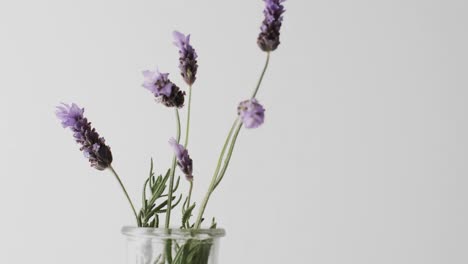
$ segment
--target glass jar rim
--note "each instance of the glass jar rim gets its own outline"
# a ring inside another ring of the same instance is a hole
[[[224,237],[226,233],[224,229],[220,228],[212,229],[188,229],[168,228],[170,229],[161,228],[137,227],[133,226],[124,226],[121,231],[124,235],[130,238],[142,238],[140,237],[149,238],[167,239],[182,238],[207,238],[205,237],[217,238]]]

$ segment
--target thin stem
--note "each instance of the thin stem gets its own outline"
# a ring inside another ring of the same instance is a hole
[[[236,119],[233,124],[230,130],[222,149],[220,156],[218,160],[217,166],[215,171],[214,176],[216,175],[217,176],[221,167],[221,166],[224,156],[226,150],[233,133],[236,126],[239,121],[239,119]]]
[[[262,82],[264,76],[269,64],[270,56],[270,52],[267,52],[267,55],[265,64],[263,70],[257,83],[257,85],[252,95],[252,99],[256,97],[257,93]]]
[[[216,183],[214,187],[215,188],[217,187],[223,178],[227,169],[229,165],[232,154],[237,140],[237,138],[242,127],[242,123],[239,123],[235,132],[226,158],[224,162],[224,166],[223,167],[217,178]]]
[[[109,167],[109,168],[119,183],[130,205],[132,209],[136,219],[138,227],[139,225],[140,227],[140,221],[137,213],[133,203],[126,189],[119,176],[115,170],[110,164]]]
[[[193,180],[190,180],[189,182],[190,186],[189,184],[189,189],[186,208],[187,210],[190,206],[191,198],[193,187]]]
[[[168,264],[172,264],[172,242],[169,238],[166,242],[166,257]]]
[[[218,163],[208,190],[206,194],[199,210],[199,213],[195,224],[195,228],[200,228],[201,223],[204,212],[210,197],[215,187],[217,178],[224,156],[225,152],[230,140],[234,130],[238,122],[238,119],[236,119],[231,128],[226,139],[219,157],[218,159]]]
[[[173,187],[174,183],[174,179],[176,164],[177,158],[176,160],[176,155],[174,155],[173,158],[171,170],[170,175],[169,183],[168,200],[166,216],[165,224],[165,228],[169,228],[170,224],[170,219],[172,207]],[[180,124],[180,118],[179,113],[177,107],[175,110],[176,117],[177,137],[176,139],[178,143],[180,140],[180,135],[181,131]]]
[[[191,108],[192,90],[192,85],[190,85],[189,88],[188,102],[187,117],[186,131],[184,147],[187,148],[189,137],[190,124]]]

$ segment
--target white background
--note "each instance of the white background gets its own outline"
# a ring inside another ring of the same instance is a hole
[[[228,174],[208,206],[207,217],[215,216],[229,234],[222,241],[220,263],[349,263],[364,264],[387,263],[468,263],[468,211],[467,207],[468,165],[467,87],[468,83],[468,3],[463,0],[323,1],[291,0],[287,2],[281,45],[274,53],[258,99],[267,107],[266,122],[260,129],[242,131]],[[150,157],[154,157],[159,172],[166,170],[171,160],[171,150],[166,141],[175,134],[173,112],[154,102],[150,93],[141,87],[141,70],[158,68],[171,73],[172,80],[185,88],[177,70],[178,54],[172,43],[172,29],[192,34],[192,41],[199,55],[199,72],[193,95],[193,121],[190,149],[195,168],[195,200],[200,201],[209,183],[221,145],[235,115],[237,103],[249,96],[263,65],[265,54],[255,46],[264,7],[262,1],[207,1],[120,1],[72,0],[17,1],[1,0],[0,5],[0,263],[11,264],[36,263],[58,264],[99,263],[124,263],[124,239],[119,228],[133,223],[132,214],[116,182],[109,173],[93,170],[79,152],[70,132],[63,130],[54,115],[54,107],[60,102],[75,102],[86,108],[86,115],[113,149],[114,163],[134,200],[139,201],[142,184],[147,174]]]

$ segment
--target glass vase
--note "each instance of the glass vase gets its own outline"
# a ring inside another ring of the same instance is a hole
[[[185,229],[142,228],[132,227],[124,227],[121,232],[126,236],[127,244],[127,264],[218,264],[219,239],[225,235],[224,229],[199,229],[195,230]]]

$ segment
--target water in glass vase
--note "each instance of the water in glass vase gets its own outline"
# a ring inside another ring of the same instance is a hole
[[[143,228],[131,227],[124,227],[121,232],[127,237],[127,264],[218,264],[219,239],[225,235],[224,229],[199,229],[195,230],[183,229]]]

